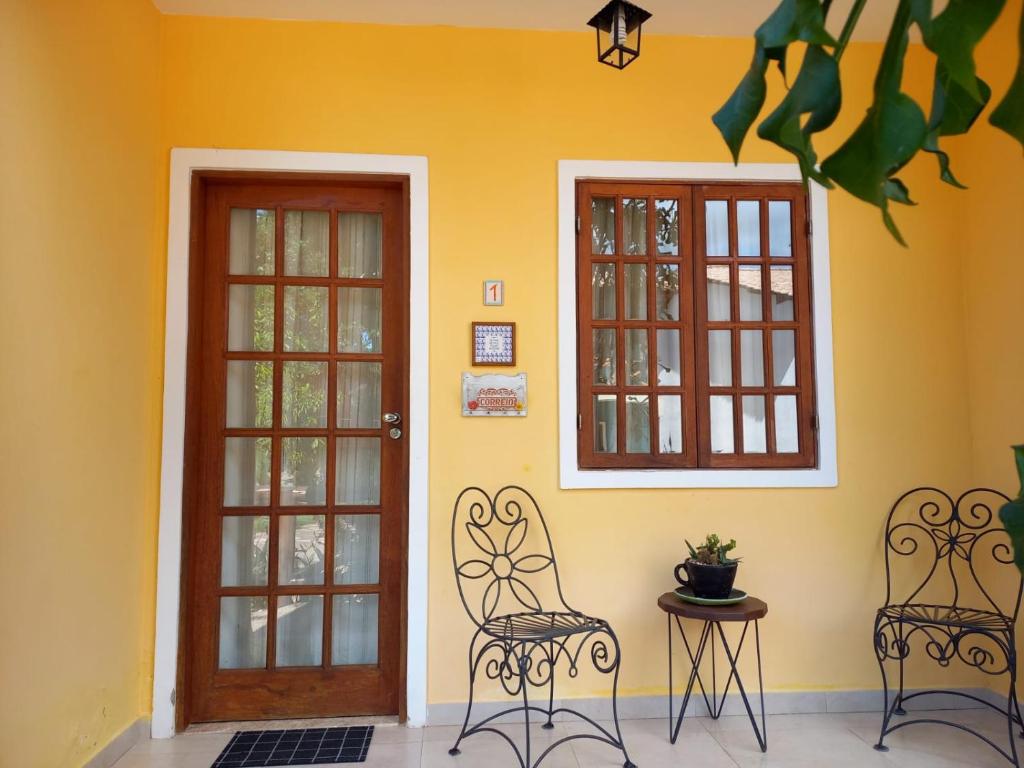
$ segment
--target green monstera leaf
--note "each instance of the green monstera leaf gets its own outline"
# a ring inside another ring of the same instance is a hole
[[[1016,499],[1008,503],[1001,508],[999,513],[1000,519],[1009,535],[1014,549],[1015,561],[1018,568],[1024,574],[1024,445],[1016,445],[1014,449],[1017,468],[1021,483],[1021,490]]]
[[[992,113],[989,120],[992,125],[1004,131],[1016,139],[1024,148],[1024,12],[1022,12],[1018,37],[1020,54],[1016,73],[1008,91],[1004,98]]]

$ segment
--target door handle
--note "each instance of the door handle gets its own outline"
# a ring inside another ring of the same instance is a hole
[[[398,425],[402,420],[401,414],[396,412],[388,412],[383,414],[383,421],[388,424]]]

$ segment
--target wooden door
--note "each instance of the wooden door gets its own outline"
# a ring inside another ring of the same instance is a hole
[[[179,725],[197,721],[399,713],[402,701],[407,472],[408,288],[407,185],[404,179],[351,178],[341,180],[280,175],[268,178],[208,174],[194,181],[186,451],[186,597]]]

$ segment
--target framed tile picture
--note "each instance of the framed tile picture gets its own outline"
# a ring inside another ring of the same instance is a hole
[[[472,366],[515,366],[515,323],[509,322],[472,322]]]

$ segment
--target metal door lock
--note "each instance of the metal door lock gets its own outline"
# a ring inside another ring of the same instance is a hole
[[[389,430],[389,436],[393,439],[397,439],[401,437],[402,433],[401,429],[397,428],[398,427],[394,427]]]

